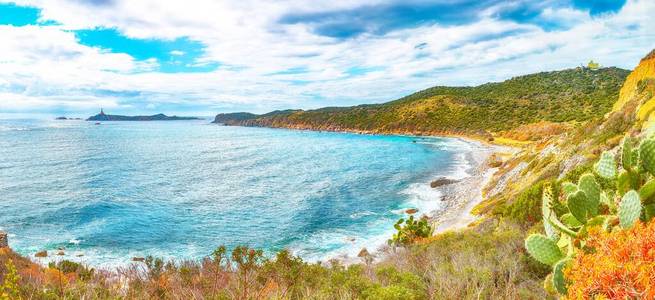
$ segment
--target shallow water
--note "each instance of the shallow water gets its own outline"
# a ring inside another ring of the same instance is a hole
[[[393,231],[392,225],[407,207],[417,207],[424,212],[439,208],[438,192],[428,187],[429,180],[441,175],[462,177],[468,165],[463,156],[472,146],[458,139],[379,136],[272,129],[216,126],[203,121],[145,122],[106,122],[101,125],[80,121],[0,120],[0,228],[10,233],[10,245],[20,253],[32,255],[39,250],[66,247],[66,258],[100,266],[127,264],[133,256],[155,255],[168,258],[198,258],[208,255],[218,245],[234,246],[244,244],[271,252],[287,248],[309,260],[319,260],[343,254],[355,255],[362,247],[383,244]]]

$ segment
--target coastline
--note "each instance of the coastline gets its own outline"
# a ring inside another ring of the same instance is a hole
[[[493,154],[508,153],[514,154],[520,150],[523,143],[502,142],[487,138],[481,135],[467,134],[460,132],[397,132],[393,131],[385,132],[362,130],[340,129],[331,128],[327,129],[320,129],[305,127],[235,125],[212,123],[224,126],[257,127],[273,129],[296,130],[305,131],[342,133],[371,135],[436,138],[449,138],[458,140],[472,147],[465,154],[464,160],[468,167],[464,170],[465,176],[458,178],[451,175],[443,177],[450,179],[455,179],[456,182],[433,188],[440,193],[440,198],[432,200],[441,204],[438,208],[430,211],[419,211],[416,216],[426,215],[435,229],[434,234],[465,228],[477,220],[478,216],[472,214],[472,209],[483,200],[482,192],[499,168],[489,166],[489,159]],[[380,261],[389,256],[391,248],[385,243],[381,244],[366,245],[362,250],[366,249],[371,252],[375,261]],[[362,260],[357,257],[343,253],[328,257],[327,261],[335,260],[347,265],[358,263]],[[408,214],[404,213],[398,217],[407,218]],[[429,186],[430,182],[424,183]]]
[[[466,158],[469,164],[468,176],[454,183],[438,187],[442,194],[440,201],[443,205],[441,209],[428,213],[428,216],[435,227],[435,233],[439,233],[451,230],[455,230],[465,228],[470,224],[476,221],[478,216],[472,214],[471,212],[474,207],[483,200],[482,192],[484,188],[489,182],[498,169],[489,165],[488,161],[491,156],[496,153],[516,152],[516,148],[505,146],[483,144],[468,140],[468,142],[473,145],[477,144],[476,148],[466,154]]]
[[[451,130],[437,131],[414,131],[416,132],[392,130],[387,131],[354,129],[342,128],[322,127],[318,128],[310,126],[281,126],[273,124],[269,126],[265,126],[253,124],[229,124],[212,122],[209,124],[214,124],[220,126],[246,127],[293,130],[304,131],[345,133],[371,135],[397,136],[420,137],[447,138],[455,138],[470,142],[475,142],[490,146],[497,146],[513,148],[517,148],[517,145],[524,145],[532,142],[526,142],[513,140],[506,138],[497,138],[486,132],[483,134],[476,134],[472,132]]]
[[[451,140],[452,145],[447,145],[451,151],[457,153],[453,158],[454,169],[442,170],[445,172],[439,172],[433,168],[428,168],[429,176],[411,183],[413,185],[421,186],[422,192],[427,190],[432,191],[420,198],[420,203],[429,205],[416,204],[419,206],[409,205],[394,211],[395,219],[408,217],[404,210],[414,207],[420,209],[416,216],[428,215],[437,228],[436,232],[464,227],[477,218],[470,215],[470,209],[482,200],[481,190],[493,173],[487,168],[485,163],[489,156],[504,147],[492,145],[487,142],[460,136],[434,136],[403,134],[392,134],[366,133],[371,135],[390,136],[398,136],[422,138],[445,138]],[[336,255],[324,256],[325,260],[336,259],[348,263],[356,263],[360,261],[356,254],[364,247],[368,248],[373,253],[382,257],[385,249],[387,239],[391,237],[394,228],[390,225],[386,228],[390,229],[384,235],[380,234],[362,236],[357,238],[357,245],[350,246],[349,256]],[[430,188],[430,182],[440,175],[457,181],[450,184],[435,188]],[[77,255],[82,253],[66,251],[67,257],[52,256],[53,259],[71,258],[77,262]],[[86,255],[80,260],[85,261],[94,255]],[[130,256],[136,257],[144,255],[135,254]],[[42,264],[47,262],[44,260],[38,259]],[[113,269],[109,265],[105,265],[109,269]],[[125,264],[132,264],[126,260]],[[481,191],[476,194],[474,190]],[[415,173],[415,169],[409,171]],[[340,133],[351,133],[346,131]]]
[[[482,192],[499,168],[490,166],[489,160],[492,155],[503,153],[516,153],[520,148],[502,145],[497,145],[461,136],[425,136],[390,134],[383,135],[391,135],[417,137],[448,138],[458,140],[470,146],[462,159],[466,167],[463,171],[465,175],[461,178],[457,173],[441,177],[454,180],[455,182],[433,188],[429,187],[430,182],[421,183],[438,192],[438,198],[431,200],[438,202],[438,208],[428,211],[418,211],[415,216],[426,215],[435,229],[434,234],[442,233],[447,231],[463,229],[476,221],[479,217],[471,213],[473,208],[483,200]],[[370,251],[375,261],[381,261],[392,255],[392,248],[385,243],[368,245],[363,248]],[[362,262],[360,258],[346,254],[329,257],[326,261],[337,260],[342,264],[349,265]],[[403,212],[399,217],[405,218],[410,215]],[[356,253],[364,249],[356,249]],[[343,133],[352,133],[347,131]]]

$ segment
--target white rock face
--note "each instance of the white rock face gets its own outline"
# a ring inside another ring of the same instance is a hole
[[[518,174],[519,174],[528,166],[528,162],[521,162],[515,167],[511,170],[503,175],[502,176],[492,190],[489,190],[488,197],[492,197],[500,192],[504,190],[508,182],[516,180]]]

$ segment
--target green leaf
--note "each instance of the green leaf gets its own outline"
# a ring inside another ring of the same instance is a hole
[[[638,219],[641,213],[642,208],[640,199],[639,195],[636,191],[632,190],[624,195],[619,205],[618,212],[619,222],[622,228],[627,229],[632,227]]]
[[[539,234],[531,234],[525,241],[525,245],[526,249],[530,255],[538,261],[545,264],[550,265],[554,264],[564,257],[556,243],[550,239],[543,235]]]

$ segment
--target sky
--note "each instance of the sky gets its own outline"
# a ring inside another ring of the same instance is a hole
[[[531,73],[576,67],[592,59],[604,65],[632,69],[642,57],[655,47],[655,0],[433,0],[352,0],[312,1],[289,0],[267,1],[240,0],[236,1],[202,0],[169,1],[155,0],[40,0],[0,1],[0,117],[48,115],[88,116],[96,113],[102,107],[107,113],[134,114],[160,113],[205,116],[223,112],[246,111],[260,113],[278,109],[299,108],[303,109],[385,102],[436,85],[475,85]]]

